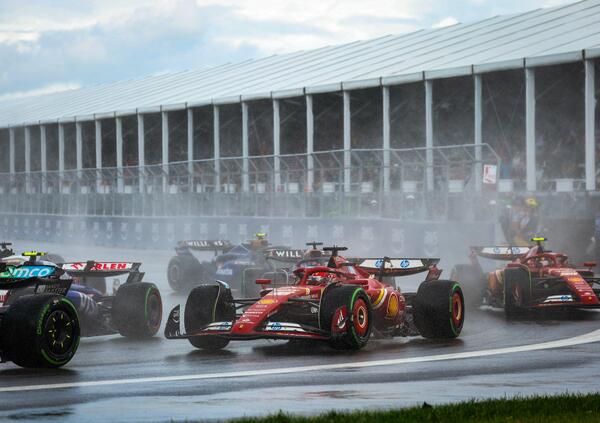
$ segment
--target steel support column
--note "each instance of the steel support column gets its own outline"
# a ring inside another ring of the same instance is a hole
[[[96,182],[97,188],[97,192],[102,192],[102,124],[100,120],[94,120],[95,128],[95,154],[97,174],[97,178]]]
[[[344,192],[351,192],[351,118],[351,97],[349,91],[343,91],[343,135],[344,157]]]
[[[483,135],[482,130],[482,75],[474,75],[474,133],[475,155],[475,160],[476,160],[474,169],[475,185],[476,191],[480,192],[482,189],[482,147],[481,149]]]
[[[187,153],[188,169],[188,173],[190,176],[189,180],[190,184],[190,189],[193,189],[193,176],[194,168],[193,170],[194,150],[194,125],[193,110],[189,108],[187,110]]]
[[[123,193],[123,187],[124,183],[123,178],[123,123],[121,117],[116,117],[115,120],[116,144],[116,151],[117,183],[117,193]]]
[[[25,164],[26,180],[25,189],[26,193],[30,193],[30,183],[31,161],[31,136],[30,127],[26,126],[24,129],[24,142]]]
[[[427,80],[425,83],[425,94],[426,132],[426,187],[427,191],[432,191],[434,188],[434,171],[433,164],[434,166],[433,147],[433,81]]]
[[[76,168],[78,172],[78,177],[81,178],[81,172],[83,168],[82,146],[83,142],[82,137],[82,122],[76,122]]]
[[[383,119],[382,125],[383,131],[383,191],[386,193],[390,192],[391,188],[390,177],[390,170],[391,162],[390,158],[391,138],[391,128],[390,124],[391,120],[390,113],[390,91],[388,86],[383,86],[382,91],[383,107],[382,111]]]
[[[145,176],[144,172],[145,160],[145,134],[144,115],[140,114],[137,114],[138,136],[138,141],[137,139],[138,147],[138,173],[139,192],[144,194],[145,190]]]
[[[595,94],[596,90],[595,83],[595,63],[591,60],[586,60],[585,63],[585,158],[586,190],[591,191],[596,191],[596,167],[595,158],[596,154],[595,137],[595,123],[596,103]]]
[[[220,121],[219,108],[216,104],[213,107],[213,132],[214,154],[215,187],[214,188],[215,192],[220,192],[221,190],[220,160]]]
[[[15,173],[15,128],[10,127],[9,130],[9,162],[10,180],[11,184],[10,189],[12,191],[16,176]]]
[[[81,183],[83,163],[82,162],[82,122],[75,122],[76,136],[76,162],[77,178],[78,192],[81,193],[81,189],[82,185]]]
[[[30,127],[26,126],[24,129],[24,141],[25,163],[25,172],[29,173],[31,170],[31,136]]]
[[[63,182],[65,167],[65,140],[64,125],[60,123],[58,125],[58,151],[59,167],[58,165],[59,173],[59,192],[63,194]]]
[[[163,187],[163,192],[166,193],[168,189],[169,181],[168,182],[169,168],[169,131],[168,112],[163,111],[161,114],[162,138],[162,153]]]
[[[312,95],[306,95],[306,101],[307,143],[307,179],[306,184],[305,191],[309,192],[313,192],[314,180],[314,159],[313,155],[314,151],[314,124],[313,103],[313,99]]]
[[[280,139],[280,105],[279,100],[273,98],[273,143],[274,165],[274,191],[277,192],[280,188],[281,184],[280,151],[281,140]]]
[[[47,149],[46,128],[44,125],[40,125],[40,161],[42,177],[42,184],[41,188],[43,194],[47,192]]]
[[[527,68],[525,71],[526,87],[526,182],[527,190],[531,192],[535,192],[537,187],[536,174],[536,148],[535,144],[536,140],[536,115],[535,80],[535,69],[531,68]]]
[[[11,127],[10,129],[9,127],[9,170],[12,178],[13,176],[14,178],[15,170],[15,128]]]
[[[248,113],[248,105],[245,101],[241,103],[242,113],[242,192],[246,193],[249,192],[249,136]]]

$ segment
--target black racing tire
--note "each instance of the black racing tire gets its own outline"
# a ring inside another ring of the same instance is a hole
[[[192,333],[201,329],[212,322],[219,321],[233,321],[235,318],[235,308],[232,297],[231,290],[220,285],[200,285],[191,291],[186,302],[184,317],[185,333]],[[229,340],[221,337],[209,335],[197,336],[188,338],[189,342],[196,348],[211,350],[216,350],[224,348],[229,344]]]
[[[160,327],[162,319],[162,299],[159,291],[155,284],[146,282],[137,282],[122,285],[117,291],[114,298],[111,311],[112,315],[112,325],[122,336],[132,338],[148,338],[154,336],[158,331]]]
[[[530,298],[530,275],[528,270],[522,266],[517,268],[508,268],[504,270],[504,282],[503,287],[504,305],[505,317],[508,319],[513,319],[521,317],[525,314],[525,310],[524,306]]]
[[[169,261],[167,272],[168,283],[173,290],[177,292],[183,291],[201,283],[205,283],[211,280],[213,275],[209,273],[205,266],[201,265],[195,257],[182,255],[183,256],[175,256]]]
[[[330,344],[333,348],[340,350],[358,350],[364,347],[367,343],[371,334],[373,318],[370,299],[362,287],[351,285],[332,285],[324,290],[320,304],[319,321],[320,328],[331,333]],[[338,319],[342,319],[342,326],[338,323]]]
[[[80,326],[77,312],[75,307],[66,297],[53,294],[37,294],[21,296],[9,307],[3,317],[1,331],[1,345],[6,358],[21,367],[36,368],[57,368],[65,365],[72,359],[78,348],[80,337]]]
[[[465,316],[465,306],[463,293],[460,285],[458,282],[447,280],[434,280],[422,282],[413,301],[413,321],[419,332],[424,338],[433,338],[450,339],[458,337],[462,330]]]
[[[450,278],[451,280],[459,282],[465,298],[465,304],[474,308],[479,307],[483,301],[487,286],[487,282],[482,271],[472,264],[457,264],[452,270]]]

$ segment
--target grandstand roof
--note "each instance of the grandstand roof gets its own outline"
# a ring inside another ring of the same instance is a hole
[[[305,93],[316,93],[404,83],[427,79],[441,78],[532,66],[538,66],[577,61],[585,58],[600,57],[600,0],[585,0],[564,6],[489,18],[476,22],[435,29],[427,29],[400,35],[391,35],[369,40],[223,65],[207,69],[186,71],[105,84],[73,90],[0,102],[0,127],[101,118],[113,116],[178,109],[209,104],[222,104],[262,98],[296,96]]]

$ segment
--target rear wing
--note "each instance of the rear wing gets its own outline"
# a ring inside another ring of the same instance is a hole
[[[225,251],[229,249],[233,246],[229,241],[225,240],[185,240],[177,242],[177,248],[194,250],[197,251],[212,251],[216,252],[221,251]]]
[[[439,258],[389,258],[356,258],[350,259],[356,266],[369,273],[378,276],[388,277],[403,276],[407,276],[432,270],[440,260]]]
[[[269,259],[283,262],[296,263],[302,259],[304,254],[304,250],[298,249],[276,248],[271,248],[266,250],[265,249],[266,259]]]
[[[492,246],[490,247],[470,247],[473,253],[478,256],[485,258],[496,260],[508,261],[512,261],[518,258],[522,258],[530,251],[530,247],[514,246]]]
[[[141,263],[137,262],[99,262],[92,260],[84,262],[73,262],[57,264],[59,268],[71,276],[85,279],[88,277],[112,277],[128,274],[130,275],[125,283],[136,282],[140,282],[145,274],[139,270]]]

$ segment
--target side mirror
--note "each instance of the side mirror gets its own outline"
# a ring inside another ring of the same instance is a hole
[[[264,286],[265,285],[269,285],[273,282],[272,281],[271,279],[256,279],[256,282],[254,282],[258,285]]]
[[[596,265],[598,264],[594,261],[589,261],[591,262],[584,262],[583,265],[584,267],[588,267],[590,268],[598,266]]]

